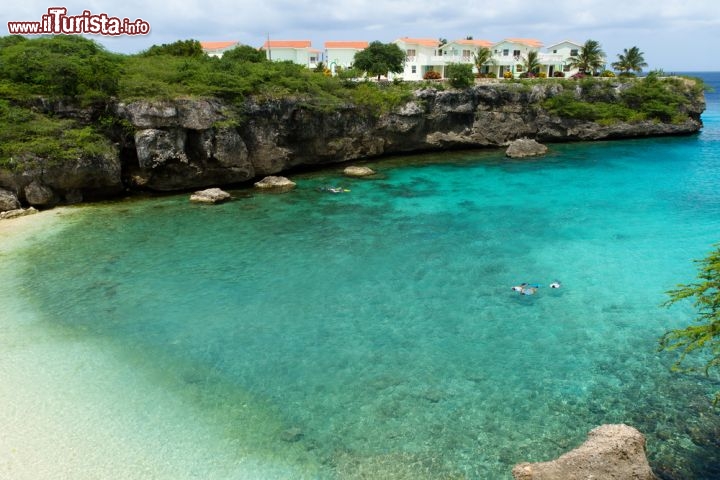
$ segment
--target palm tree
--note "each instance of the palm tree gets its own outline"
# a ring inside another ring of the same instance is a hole
[[[605,54],[602,50],[598,41],[590,39],[585,42],[585,43],[577,55],[569,58],[569,66],[572,68],[577,68],[581,73],[586,74],[590,73],[594,75],[605,63]]]
[[[634,46],[629,49],[624,49],[624,54],[618,54],[618,61],[613,63],[612,62],[612,67],[621,73],[621,75],[631,75],[631,72],[641,73],[643,67],[647,67],[648,65],[644,60],[643,54],[638,47]]]
[[[487,63],[492,63],[492,53],[490,49],[486,47],[479,47],[473,54],[474,62],[478,73],[482,73],[482,67]]]
[[[524,59],[524,63],[525,71],[528,75],[536,75],[539,71],[541,64],[538,58],[538,51],[529,51],[527,55]]]

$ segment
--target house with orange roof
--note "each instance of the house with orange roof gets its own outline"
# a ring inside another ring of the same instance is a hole
[[[327,65],[330,69],[333,75],[334,75],[338,66],[344,69],[351,68],[354,62],[354,58],[355,54],[367,48],[370,44],[366,41],[326,41],[324,45],[325,47],[325,57]]]
[[[535,39],[517,38],[508,38],[492,45],[492,53],[493,51],[491,71],[502,77],[505,72],[509,72],[514,76],[520,75],[524,70],[524,60],[527,56],[529,52],[534,51],[539,53],[544,44],[540,41]]]
[[[446,64],[451,63],[460,63],[473,64],[473,69],[476,74],[478,69],[474,66],[475,60],[475,55],[480,48],[485,48],[492,49],[493,42],[486,40],[462,39],[460,40],[455,40],[441,46],[440,50],[443,59]],[[488,66],[483,69],[487,70]]]
[[[260,49],[266,52],[266,56],[269,60],[276,61],[290,61],[313,69],[321,59],[321,51],[312,48],[311,40],[267,40]]]
[[[222,57],[223,53],[236,47],[240,45],[238,41],[201,41],[200,43],[202,49],[207,55],[217,57]]]
[[[442,75],[445,65],[440,48],[440,40],[431,38],[415,38],[403,37],[393,41],[406,55],[406,59],[404,72],[396,76],[406,80],[422,80],[428,71],[438,71]]]

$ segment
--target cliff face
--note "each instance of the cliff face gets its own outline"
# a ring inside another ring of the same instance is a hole
[[[502,146],[517,138],[528,137],[547,142],[558,142],[697,133],[702,126],[700,115],[706,106],[702,95],[689,101],[687,111],[689,119],[681,124],[652,122],[602,124],[558,117],[543,109],[541,105],[544,100],[559,93],[562,87],[555,84],[539,84],[531,88],[518,84],[488,84],[465,90],[440,91],[429,89],[417,91],[411,101],[392,112],[376,116],[358,106],[346,106],[329,112],[312,109],[292,100],[258,102],[249,100],[240,119],[233,118],[228,107],[216,101],[198,100],[180,100],[172,102],[140,102],[118,105],[117,113],[134,125],[137,163],[127,168],[133,183],[157,190],[169,190],[241,182],[257,176],[279,173],[292,167],[318,165],[397,153],[459,148]]]
[[[547,142],[558,142],[697,133],[702,126],[700,115],[705,107],[703,93],[689,97],[685,109],[690,119],[681,124],[654,122],[602,124],[559,117],[542,108],[543,101],[562,92],[562,86],[554,83],[539,83],[533,87],[512,83],[478,85],[466,90],[439,91],[430,89],[416,91],[412,100],[391,112],[377,115],[362,107],[347,105],[327,111],[291,99],[258,101],[249,99],[239,110],[216,100],[139,101],[115,106],[116,115],[130,123],[134,132],[128,146],[119,150],[118,158],[82,159],[59,170],[43,171],[40,179],[33,171],[0,171],[0,186],[14,191],[24,200],[23,188],[35,180],[54,190],[59,198],[82,197],[83,192],[90,190],[114,193],[124,188],[143,188],[160,191],[169,191],[239,183],[259,176],[278,173],[293,167],[321,165],[389,154],[458,148],[502,146],[517,138],[528,137]]]

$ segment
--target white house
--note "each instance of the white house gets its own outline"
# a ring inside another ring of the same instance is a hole
[[[319,61],[321,52],[312,48],[311,41],[307,40],[269,40],[264,43],[260,50],[266,51],[266,56],[269,60],[276,61],[290,61],[313,69]]]
[[[238,41],[201,41],[200,43],[202,49],[207,55],[217,57],[222,57],[223,53],[236,47],[240,45]]]
[[[444,69],[445,62],[439,49],[440,44],[439,40],[430,38],[413,38],[403,37],[393,41],[406,55],[405,67],[403,73],[396,76],[406,80],[422,80],[424,76],[430,70],[438,71],[441,76]]]
[[[440,51],[445,64],[454,63],[465,63],[474,65],[476,52],[481,48],[487,48],[492,50],[493,43],[487,40],[460,39],[450,42],[441,46]],[[474,73],[478,73],[476,67],[473,66]],[[488,67],[483,67],[486,73]],[[443,69],[443,77],[445,76]]]
[[[552,77],[558,71],[563,72],[565,76],[570,76],[578,72],[577,68],[571,68],[568,59],[571,57],[577,57],[583,47],[582,45],[571,41],[566,40],[546,47],[546,53],[541,54],[541,61],[546,68],[547,77]]]
[[[337,67],[341,67],[345,70],[353,66],[355,54],[363,50],[369,46],[368,41],[326,41],[324,45],[325,47],[325,58],[328,67],[334,75]]]
[[[520,38],[509,38],[493,45],[491,49],[493,53],[492,60],[491,71],[495,72],[499,78],[503,76],[505,72],[510,72],[514,77],[524,72],[524,60],[531,51],[540,53],[540,48],[544,45],[539,40]]]

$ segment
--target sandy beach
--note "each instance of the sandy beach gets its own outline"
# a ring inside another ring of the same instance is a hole
[[[16,252],[25,244],[62,231],[63,225],[73,223],[73,214],[83,210],[76,208],[59,208],[20,218],[0,221],[0,282],[4,287],[0,295],[0,427],[0,478],[11,480],[90,479],[287,478],[288,470],[243,454],[243,448],[218,432],[218,424],[201,419],[181,398],[157,384],[115,354],[112,346],[48,326],[18,292]]]

